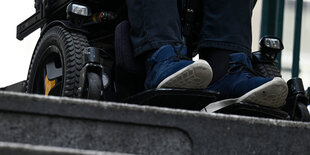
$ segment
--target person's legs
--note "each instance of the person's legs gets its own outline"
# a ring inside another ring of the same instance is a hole
[[[256,0],[236,0],[232,1],[222,0],[203,0],[203,23],[201,32],[200,37],[200,43],[198,48],[200,49],[200,57],[208,61],[214,71],[213,82],[219,79],[224,76],[228,68],[229,56],[232,52],[243,52],[248,54],[251,52],[252,38],[251,19],[252,13]],[[219,58],[222,63],[221,65],[218,65]]]
[[[223,100],[235,98],[231,102],[247,102],[254,103],[266,106],[277,107],[282,105],[287,95],[287,86],[284,80],[279,78],[275,78],[273,79],[257,76],[253,70],[250,58],[252,39],[251,18],[253,8],[257,0],[235,0],[231,1],[223,0],[203,0],[203,7],[204,11],[203,18],[203,22],[199,47],[200,54],[200,58],[207,60],[213,69],[214,77],[210,85],[207,89],[221,92],[219,99]]]
[[[131,39],[134,49],[135,56],[139,56],[146,57],[147,72],[145,84],[145,88],[168,87],[202,89],[208,85],[212,78],[212,71],[209,65],[206,61],[202,60],[194,62],[190,60],[184,60],[183,58],[187,55],[187,51],[182,40],[180,19],[177,6],[177,0],[127,0],[129,22],[131,29]]]
[[[204,11],[203,18],[203,28],[201,32],[201,37],[200,41],[199,48],[216,48],[235,51],[236,52],[243,52],[248,53],[251,51],[252,37],[251,19],[252,15],[252,11],[257,0],[236,0],[232,1],[224,0],[203,0],[203,7]]]
[[[148,51],[155,50],[159,49],[161,46],[169,44],[178,42],[182,42],[181,29],[181,25],[178,11],[177,6],[177,0],[127,0],[128,14],[131,31],[130,35],[134,50],[136,56],[140,55]]]

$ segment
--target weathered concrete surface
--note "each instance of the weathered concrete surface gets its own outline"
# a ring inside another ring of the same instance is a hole
[[[304,123],[286,121],[214,114],[205,114],[200,112],[179,110],[105,102],[94,101],[33,95],[20,94],[5,92],[0,92],[0,141],[22,143],[37,145],[63,147],[76,149],[139,154],[256,154],[310,154],[310,124]]]
[[[43,146],[37,145],[24,144],[14,143],[4,142],[0,142],[0,153],[4,155],[43,155],[41,154],[48,155],[82,155],[80,154],[87,155],[130,155],[128,154],[116,153],[110,152],[94,151],[84,150],[74,149],[58,147]]]

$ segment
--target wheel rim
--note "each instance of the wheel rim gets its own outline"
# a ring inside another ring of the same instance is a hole
[[[62,91],[64,83],[63,72],[63,58],[60,50],[57,46],[53,45],[52,45],[47,48],[46,48],[42,57],[41,58],[38,66],[34,76],[34,80],[33,93],[46,95],[61,96],[62,96]]]

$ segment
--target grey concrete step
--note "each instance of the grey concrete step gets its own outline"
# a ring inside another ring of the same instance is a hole
[[[130,154],[125,154],[113,152],[94,151],[86,150],[73,149],[69,148],[56,147],[37,145],[24,144],[16,143],[4,142],[0,142],[0,154],[7,155],[43,155],[41,154],[48,155],[96,155],[128,155]]]
[[[119,153],[142,154],[310,154],[310,123],[305,123],[279,120],[216,114],[207,114],[196,111],[190,111],[162,108],[96,101],[34,95],[6,92],[0,92],[0,141],[5,142],[68,148],[82,150],[102,151]]]

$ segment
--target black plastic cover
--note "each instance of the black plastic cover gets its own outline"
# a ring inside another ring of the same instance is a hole
[[[216,112],[216,113],[233,114],[247,116],[252,116],[256,117],[269,118],[282,119],[289,120],[290,118],[288,114],[280,109],[276,109],[268,107],[261,106],[259,105],[241,102],[242,103],[236,103],[223,108],[217,111]]]
[[[216,101],[217,97],[219,93],[212,91],[202,90],[182,89],[178,89],[158,88],[160,89],[155,89],[147,90],[143,92],[128,98],[124,100],[125,102],[130,103],[141,105],[145,105],[161,107],[165,107],[177,109],[198,110],[202,109],[209,104]]]

